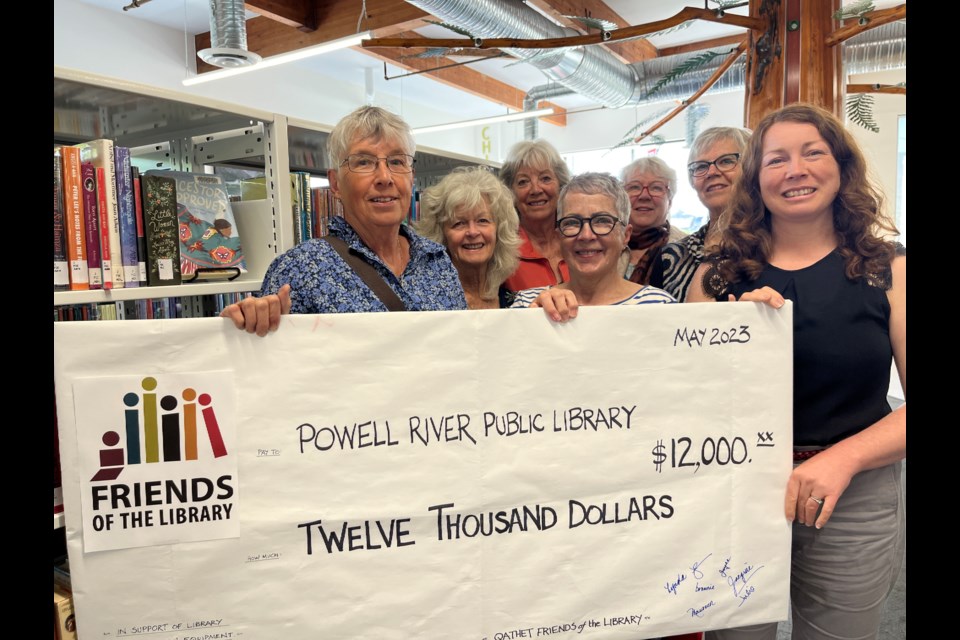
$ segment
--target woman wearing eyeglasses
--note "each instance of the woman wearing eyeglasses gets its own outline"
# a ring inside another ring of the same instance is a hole
[[[328,142],[330,190],[343,204],[343,217],[331,218],[328,238],[308,240],[277,257],[266,271],[260,295],[226,307],[220,316],[232,319],[237,327],[262,336],[278,327],[281,313],[333,313],[399,310],[433,310],[466,309],[466,302],[457,272],[443,246],[420,236],[402,223],[409,212],[413,187],[415,143],[408,125],[399,117],[379,107],[364,106],[342,119],[331,132]]]
[[[634,283],[659,283],[659,274],[654,274],[654,265],[661,248],[669,242],[678,241],[687,235],[678,229],[672,228],[668,220],[668,214],[676,188],[677,179],[675,171],[658,156],[642,157],[627,165],[621,172],[621,179],[629,197],[631,206],[630,221],[632,232],[623,258],[621,275]]]
[[[606,173],[585,173],[572,178],[559,194],[556,228],[561,254],[569,269],[570,279],[553,287],[538,287],[519,291],[511,307],[541,306],[537,299],[541,294],[551,298],[555,307],[566,308],[572,303],[579,305],[593,305],[667,303],[676,302],[673,298],[659,289],[624,279],[619,262],[632,232],[630,199],[616,178]]]
[[[713,127],[702,132],[696,139],[691,147],[687,169],[690,182],[709,213],[708,222],[697,231],[678,241],[665,245],[660,255],[662,279],[661,287],[680,301],[684,301],[695,271],[703,260],[704,248],[710,234],[717,230],[719,217],[729,201],[733,188],[741,173],[740,160],[750,138],[749,130],[733,127]]]

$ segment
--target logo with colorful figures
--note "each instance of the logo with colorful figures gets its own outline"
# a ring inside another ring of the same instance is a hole
[[[103,433],[99,458],[100,468],[90,481],[105,481],[116,480],[127,466],[198,460],[202,458],[220,458],[227,455],[227,450],[214,407],[214,399],[210,394],[188,386],[168,393],[160,387],[156,377],[147,376],[140,381],[141,390],[124,393],[121,401],[125,407],[122,434],[112,429]]]

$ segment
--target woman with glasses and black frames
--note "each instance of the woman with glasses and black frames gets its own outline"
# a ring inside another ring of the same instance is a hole
[[[278,327],[281,313],[340,313],[397,310],[465,310],[466,300],[456,271],[443,245],[423,238],[403,223],[409,213],[413,187],[415,143],[408,124],[399,117],[379,107],[363,106],[343,118],[331,132],[328,143],[330,189],[343,205],[343,216],[331,218],[328,237],[308,240],[275,258],[265,274],[260,295],[226,307],[220,316],[232,319],[237,327],[262,336]]]
[[[630,199],[616,178],[606,173],[585,173],[572,178],[559,194],[556,229],[562,256],[569,269],[570,280],[551,287],[539,287],[519,291],[511,307],[542,306],[537,298],[542,295],[551,298],[552,307],[565,309],[571,306],[624,304],[671,303],[676,301],[660,289],[623,279],[620,260],[632,232]]]
[[[690,149],[687,169],[690,182],[709,213],[708,222],[695,232],[676,242],[669,243],[663,247],[659,259],[661,264],[656,267],[662,274],[662,282],[655,282],[679,301],[684,301],[694,273],[703,260],[705,246],[718,229],[720,216],[730,200],[733,188],[741,173],[740,160],[750,138],[749,130],[732,127],[713,127],[702,132],[696,139]]]
[[[630,201],[630,223],[632,230],[621,266],[621,275],[635,283],[659,285],[659,274],[654,272],[654,264],[662,247],[669,242],[678,241],[687,235],[669,224],[668,215],[677,184],[676,172],[658,156],[642,157],[627,165],[621,172],[621,179]]]

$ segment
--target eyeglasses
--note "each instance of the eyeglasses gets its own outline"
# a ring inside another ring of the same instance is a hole
[[[566,237],[576,237],[580,233],[585,222],[586,222],[595,236],[604,236],[610,234],[616,225],[620,220],[616,217],[610,214],[600,213],[587,218],[575,214],[563,217],[557,221],[557,226],[561,234]]]
[[[668,185],[660,182],[654,182],[649,185],[643,185],[639,183],[632,183],[627,185],[625,189],[629,196],[633,197],[642,195],[643,191],[646,189],[651,198],[657,198],[664,197],[669,191]]]
[[[735,168],[739,163],[741,153],[732,153],[719,156],[713,161],[698,161],[690,163],[687,166],[689,174],[694,177],[701,177],[707,174],[710,166],[713,165],[721,172],[726,172]]]
[[[394,154],[383,157],[379,157],[368,154],[352,154],[339,164],[342,166],[347,165],[350,171],[363,174],[376,172],[380,160],[384,160],[386,166],[391,173],[400,174],[407,174],[412,172],[415,161],[414,157],[406,154]]]

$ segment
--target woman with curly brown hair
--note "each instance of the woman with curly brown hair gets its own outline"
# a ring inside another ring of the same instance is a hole
[[[786,487],[785,515],[793,525],[791,595],[794,638],[876,638],[883,606],[900,570],[904,538],[900,461],[906,457],[906,404],[892,412],[887,400],[892,357],[903,387],[906,391],[906,257],[904,248],[886,238],[897,232],[882,211],[882,196],[869,182],[864,156],[841,122],[824,109],[796,103],[768,115],[759,124],[742,161],[743,174],[730,205],[730,220],[712,260],[700,266],[688,296],[689,301],[725,300],[760,301],[778,309],[792,300],[794,329],[794,468]],[[776,639],[776,624],[709,632],[708,639]]]

